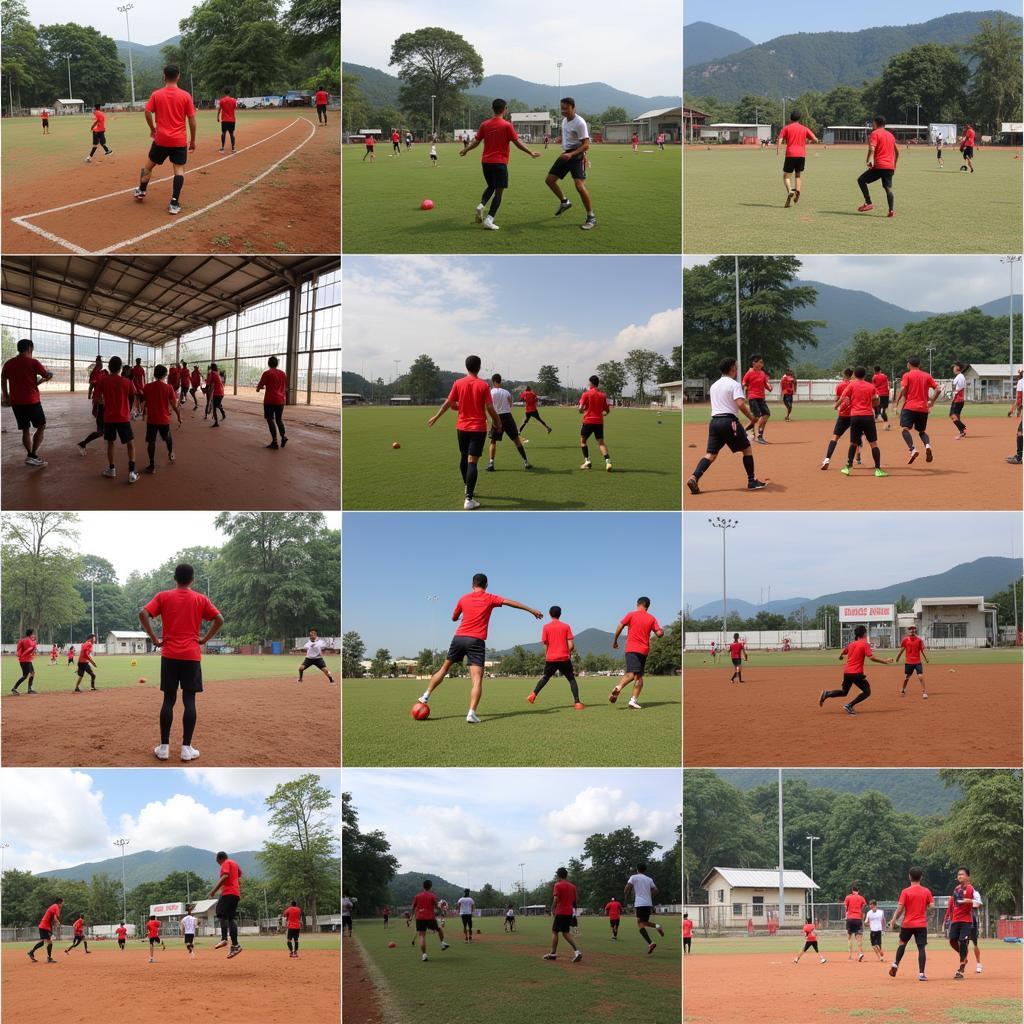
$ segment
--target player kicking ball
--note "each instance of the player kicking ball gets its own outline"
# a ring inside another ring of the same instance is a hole
[[[652,941],[647,930],[648,925],[654,928],[660,936],[664,937],[664,931],[661,925],[651,921],[657,889],[653,879],[646,874],[647,864],[641,861],[637,866],[636,871],[627,881],[624,888],[624,896],[628,900],[632,892],[638,930],[639,934],[647,944],[647,955],[654,953],[657,943]]]
[[[886,122],[884,117],[878,115],[873,118],[874,128],[868,140],[868,148],[866,160],[867,170],[856,180],[864,198],[864,203],[858,207],[858,212],[869,212],[874,209],[867,185],[880,179],[886,195],[888,209],[888,218],[895,218],[894,204],[893,179],[899,157],[899,150],[894,135],[885,128]]]
[[[822,691],[819,697],[819,708],[828,699],[848,696],[851,688],[855,686],[861,691],[853,700],[843,704],[844,711],[850,715],[855,715],[854,706],[870,697],[871,691],[869,682],[864,673],[864,660],[870,660],[879,664],[893,664],[893,659],[883,659],[875,656],[866,638],[867,626],[859,625],[854,628],[854,639],[840,652],[839,661],[846,657],[846,662],[842,685],[840,689]]]
[[[305,657],[299,668],[297,682],[301,683],[303,679],[303,673],[307,668],[314,667],[320,670],[326,677],[331,684],[335,682],[322,655],[324,643],[320,640],[316,629],[310,629],[308,635],[309,639],[304,643]]]
[[[452,621],[461,622],[451,642],[445,661],[431,678],[427,689],[418,700],[427,705],[433,692],[443,682],[453,664],[467,662],[472,683],[469,708],[466,718],[467,724],[480,724],[477,712],[482,693],[487,631],[490,617],[494,609],[502,605],[526,611],[540,621],[544,613],[523,604],[487,591],[488,579],[484,573],[476,573],[472,579],[472,590],[459,599],[452,614]]]
[[[643,596],[637,599],[637,608],[623,617],[617,627],[613,638],[612,647],[617,650],[619,638],[624,628],[628,628],[625,654],[626,672],[611,692],[608,699],[610,703],[615,704],[621,691],[632,681],[634,687],[627,706],[634,710],[641,710],[642,706],[637,701],[644,684],[644,672],[650,645],[650,636],[652,632],[660,638],[664,636],[664,632],[656,618],[649,613],[650,599]]]
[[[561,672],[569,685],[573,699],[575,710],[583,710],[584,706],[581,702],[576,679],[571,659],[575,646],[571,628],[560,620],[562,609],[556,605],[549,608],[550,621],[543,627],[541,641],[546,650],[545,664],[542,676],[526,699],[532,705],[541,691],[556,673]]]
[[[139,184],[132,195],[139,201],[145,200],[153,169],[170,159],[173,171],[172,195],[168,208],[170,214],[175,215],[181,212],[180,197],[183,186],[188,153],[196,150],[196,113],[191,95],[179,87],[180,70],[177,65],[169,64],[163,68],[164,86],[152,93],[145,107],[145,117],[153,141],[145,164],[140,173]],[[188,126],[188,136],[186,136],[186,121]]]

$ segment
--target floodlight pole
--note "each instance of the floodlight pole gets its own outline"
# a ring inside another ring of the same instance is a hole
[[[70,54],[64,54],[65,58],[67,62],[68,78],[69,90],[69,100],[74,99],[73,94],[71,78],[70,59]]]
[[[1009,369],[1012,382],[1014,355],[1014,279],[1013,268],[1014,264],[1022,261],[1021,255],[1009,255],[1000,258],[1000,262],[1007,263],[1010,275],[1010,297],[1009,316],[1010,320],[1009,343]],[[1011,391],[1011,400],[1013,395]]]
[[[556,63],[557,75],[557,82],[558,86],[557,90],[558,94],[555,107],[556,111],[560,109],[561,89],[560,81],[561,77],[561,70],[563,66],[563,62],[560,61]]]
[[[433,671],[433,659],[435,654],[436,640],[436,617],[437,603],[439,600],[439,595],[430,594],[426,596],[426,600],[434,606],[430,614],[431,624],[431,661],[430,670]]]
[[[131,2],[117,7],[117,10],[125,14],[129,62],[129,71],[131,87],[131,100],[133,110],[135,105],[135,96],[133,66],[128,12],[135,7]]]
[[[739,257],[737,254],[734,259],[735,295],[735,309],[736,357],[738,370],[742,369],[741,346],[740,305],[740,285],[739,262]]]
[[[435,134],[435,123],[434,108],[435,94],[431,94],[431,131],[432,141]]]
[[[778,923],[780,930],[785,924],[784,883],[784,859],[783,836],[783,801],[782,778],[782,769],[778,768],[778,848],[779,870],[779,918]]]
[[[125,848],[131,841],[126,838],[120,838],[114,841],[114,845],[119,847],[121,851],[122,871],[122,900],[123,904],[122,911],[122,920],[127,922],[126,901],[125,860]]]
[[[720,516],[708,519],[709,525],[722,530],[722,643],[724,648],[726,644],[727,632],[727,580],[726,539],[728,530],[738,526],[738,520],[728,518]]]
[[[821,838],[813,835],[808,835],[805,837],[810,843],[810,875],[812,884],[814,880],[813,857],[813,843]],[[812,885],[811,891],[811,917],[812,925],[814,922],[814,889]]]
[[[520,861],[519,865],[521,870],[521,882],[520,897],[523,902],[523,911],[525,914],[525,875],[524,871],[525,863]]]
[[[96,631],[95,622],[95,610],[94,587],[94,580],[90,580],[90,590],[91,612],[91,630],[94,635]]]

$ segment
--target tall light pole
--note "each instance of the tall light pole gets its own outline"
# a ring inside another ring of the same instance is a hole
[[[1000,262],[1007,264],[1010,276],[1010,301],[1009,314],[1010,320],[1009,343],[1009,360],[1011,379],[1013,373],[1014,351],[1014,329],[1013,325],[1014,309],[1014,274],[1013,270],[1014,264],[1022,261],[1022,255],[1009,255],[1000,258]]]
[[[524,871],[525,865],[524,861],[519,863],[521,871],[521,882],[520,897],[523,902],[524,913],[525,911],[525,875]]]
[[[435,654],[436,640],[436,615],[439,599],[439,595],[433,594],[425,596],[428,603],[432,605],[430,617],[431,623],[431,661],[430,670],[433,671],[433,659]]]
[[[811,881],[814,882],[813,855],[813,848],[814,842],[820,840],[820,837],[813,835],[808,835],[805,837],[810,843],[810,873]],[[812,886],[811,891],[811,917],[812,925],[814,922],[814,889]]]
[[[95,580],[90,580],[90,592],[91,614],[91,631],[94,635],[96,632],[95,615],[94,581]]]
[[[126,27],[126,33],[128,45],[129,67],[129,71],[131,86],[131,99],[133,110],[135,103],[135,97],[133,67],[130,33],[130,28],[128,16],[128,12],[134,8],[134,4],[128,3],[117,7],[117,11],[125,13]]]
[[[431,136],[434,136],[435,132],[434,105],[435,99],[436,97],[433,93],[430,98],[431,100]]]
[[[3,852],[11,846],[8,842],[2,842],[0,845],[0,880],[1,882],[4,870],[4,861],[5,857]]]
[[[742,367],[741,346],[740,305],[740,286],[739,257],[737,254],[734,259],[735,295],[735,318],[736,350],[737,370],[740,371]]]
[[[71,79],[70,58],[70,54],[66,54],[62,56],[64,56],[67,62],[68,81],[69,89],[69,94],[68,99],[74,99],[73,95]]]
[[[916,121],[915,125],[916,129],[915,134],[915,138],[916,138],[920,128],[920,116],[921,104],[917,102],[916,107]]]
[[[563,62],[560,61],[556,63],[557,75],[557,94],[555,108],[556,112],[560,109],[561,91],[561,87],[560,83],[561,77],[561,70],[563,66]]]
[[[726,542],[727,532],[739,525],[738,520],[720,516],[708,519],[709,524],[722,531],[722,642],[723,650],[726,645],[727,625],[727,575]]]
[[[785,893],[784,872],[783,823],[783,803],[782,770],[780,767],[777,774],[778,782],[778,849],[779,871],[779,917],[778,924],[780,929],[785,925],[785,908],[784,899]]]
[[[126,838],[119,838],[112,843],[121,849],[122,873],[122,920],[127,922],[126,901],[125,860],[125,848],[131,841]]]

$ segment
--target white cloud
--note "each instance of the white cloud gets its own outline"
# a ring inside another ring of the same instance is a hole
[[[517,847],[518,852],[522,854],[527,854],[545,851],[550,847],[548,841],[538,836],[531,836]]]
[[[682,344],[682,307],[677,307],[653,314],[644,325],[631,324],[619,331],[615,340],[616,347],[620,350],[622,358],[630,350],[636,348],[649,349],[667,354],[673,347]]]
[[[191,845],[209,849],[243,850],[259,847],[268,836],[268,824],[263,814],[249,814],[238,808],[225,808],[215,812],[188,795],[178,793],[164,801],[151,802],[142,807],[137,815],[123,814],[120,820],[121,834],[132,840],[132,849],[141,850],[149,849],[158,850],[179,845]]]
[[[500,833],[475,815],[458,806],[419,805],[413,812],[414,821],[400,836],[390,836],[394,852],[404,866],[414,869],[426,865],[435,864],[442,859],[447,868],[457,871],[476,870],[483,866],[497,863],[502,842]]]
[[[104,844],[108,831],[103,809],[103,792],[95,788],[95,779],[87,773],[68,769],[5,769],[3,773],[3,827],[5,837],[20,848],[27,847],[52,851],[59,848],[67,858],[65,864],[77,863],[74,854],[92,850]]]
[[[605,833],[628,826],[641,835],[663,843],[669,840],[679,819],[679,806],[654,809],[645,806],[621,789],[605,786],[591,786],[581,791],[570,804],[542,815],[541,821],[548,827],[555,842],[578,845],[593,833]]]
[[[248,768],[244,769],[194,768],[190,767],[184,770],[185,777],[189,783],[222,797],[254,798],[262,800],[271,794],[277,785],[295,780],[302,773],[292,770]],[[331,784],[331,779],[321,774],[321,778],[327,785]],[[332,785],[337,789],[337,777]]]

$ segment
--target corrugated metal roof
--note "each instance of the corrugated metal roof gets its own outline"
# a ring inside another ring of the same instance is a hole
[[[779,880],[779,869],[748,869],[716,866],[702,879],[701,886],[706,887],[706,883],[716,871],[730,887],[777,888]],[[786,888],[819,888],[805,872],[797,870],[784,870],[784,884]]]

